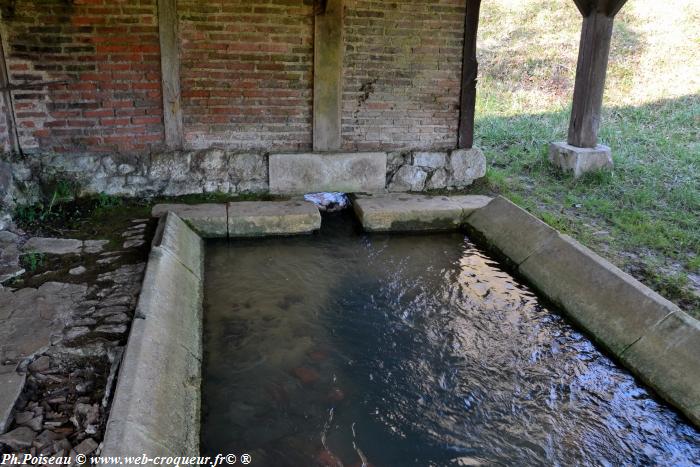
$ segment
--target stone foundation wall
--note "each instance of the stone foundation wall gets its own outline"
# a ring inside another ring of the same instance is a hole
[[[104,194],[120,196],[176,196],[189,194],[218,193],[232,194],[255,193],[269,193],[269,154],[260,152],[241,152],[219,149],[208,149],[197,151],[174,151],[142,156],[110,155],[55,155],[22,157],[5,155],[0,158],[0,211],[9,212],[15,204],[25,204],[37,201],[42,192],[60,182],[68,182],[79,189],[77,195]],[[414,151],[385,153],[373,153],[373,157],[386,157],[386,190],[391,191],[421,191],[462,188],[485,175],[485,158],[479,149],[431,152]]]

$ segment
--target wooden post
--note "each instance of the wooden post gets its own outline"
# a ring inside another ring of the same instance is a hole
[[[180,71],[179,43],[178,34],[178,21],[176,5],[176,0],[158,0],[158,14],[161,57],[162,90],[163,100],[163,115],[166,146],[171,149],[181,148],[183,144],[183,124],[181,106]]]
[[[17,132],[17,128],[14,111],[14,107],[11,93],[9,75],[6,63],[4,48],[3,39],[0,35],[0,88],[3,89],[2,94],[5,110],[5,117],[9,142],[12,153],[21,154],[21,148],[19,142],[19,136]]]
[[[462,64],[462,70],[458,138],[458,147],[461,149],[468,149],[473,147],[474,125],[478,64],[476,56],[476,45],[480,6],[481,0],[467,0],[466,7],[464,38]]]
[[[313,151],[330,151],[339,150],[342,144],[341,130],[342,85],[343,63],[343,0],[325,0],[317,3],[317,14],[315,18],[314,53],[314,71],[313,118]]]
[[[614,17],[626,0],[596,0],[592,1],[574,0],[583,16],[583,20],[572,108],[567,143],[573,146],[585,148],[595,148],[597,144],[597,136],[600,123],[600,119],[608,60]]]

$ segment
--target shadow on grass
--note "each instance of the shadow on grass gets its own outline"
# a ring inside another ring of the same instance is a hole
[[[700,113],[700,95],[691,95],[636,106],[607,108],[604,112],[599,140],[612,148],[616,169],[612,172],[591,174],[576,180],[553,169],[547,161],[548,143],[565,139],[569,116],[568,109],[550,113],[509,116],[477,115],[476,144],[484,149],[489,165],[486,181],[479,190],[503,193],[559,229],[575,237],[700,318],[700,286],[691,280],[700,275],[700,142],[697,117]]]

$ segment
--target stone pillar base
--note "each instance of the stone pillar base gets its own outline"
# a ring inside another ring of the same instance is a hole
[[[610,170],[614,167],[610,148],[603,145],[598,145],[594,148],[582,148],[571,145],[565,142],[554,142],[550,144],[549,153],[549,161],[555,166],[566,172],[573,172],[574,178],[578,178],[588,172],[603,170]]]

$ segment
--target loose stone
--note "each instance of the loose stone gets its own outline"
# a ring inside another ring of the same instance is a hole
[[[25,449],[31,447],[32,443],[36,436],[36,433],[30,428],[22,426],[15,429],[1,436],[0,437],[0,444],[4,444],[11,449],[16,450]]]
[[[69,270],[69,274],[74,276],[83,274],[88,270],[83,266],[79,266]]]

